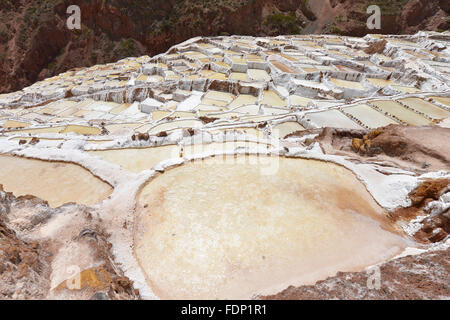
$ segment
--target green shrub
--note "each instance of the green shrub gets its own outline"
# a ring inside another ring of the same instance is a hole
[[[297,25],[297,19],[295,13],[296,12],[291,12],[287,15],[281,13],[277,14],[269,15],[265,21],[265,25],[270,26],[273,28],[276,28],[279,32],[284,33],[293,34],[297,34],[301,32],[301,28]]]

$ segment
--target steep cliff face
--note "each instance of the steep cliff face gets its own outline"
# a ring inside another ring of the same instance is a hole
[[[322,14],[318,13],[317,14],[326,16],[328,12],[332,12],[329,19],[323,23],[316,26],[318,30],[344,35],[359,36],[363,36],[368,33],[399,34],[399,33],[406,34],[414,33],[420,30],[428,30],[443,31],[449,29],[450,25],[449,15],[450,11],[447,1],[409,0],[394,0],[390,1],[384,0],[373,1],[359,0],[331,0],[322,2]],[[366,25],[367,20],[369,15],[366,11],[369,5],[378,5],[381,10],[381,30],[369,30]]]
[[[151,55],[163,52],[174,44],[196,36],[205,36],[235,34],[246,35],[270,35],[304,33],[334,33],[359,36],[373,31],[366,29],[368,0],[215,0],[211,1],[193,0],[6,0],[0,2],[0,93],[17,90],[36,81],[73,68],[115,61],[126,56]],[[447,1],[405,0],[388,1],[377,0],[383,11],[381,33],[413,33],[421,29],[445,30],[449,28],[449,6]],[[67,7],[74,4],[81,7],[82,29],[70,31],[66,26]]]

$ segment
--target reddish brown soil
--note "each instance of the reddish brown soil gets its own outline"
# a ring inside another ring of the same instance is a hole
[[[422,183],[414,190],[409,194],[409,196],[414,206],[420,206],[426,203],[426,201],[433,200],[438,200],[443,190],[450,185],[450,179],[437,179],[433,180],[429,179]]]
[[[413,206],[405,208],[400,208],[390,214],[390,218],[395,221],[409,222],[410,221],[418,216],[427,216],[422,223],[422,226],[420,230],[414,234],[415,239],[424,243],[432,243],[439,242],[446,238],[450,233],[450,209],[434,214],[429,214],[425,209],[427,204],[440,198],[442,194],[450,190],[450,179],[427,179],[408,194]]]
[[[93,250],[95,256],[98,261],[103,261],[104,263],[99,270],[104,276],[103,278],[104,284],[103,286],[93,287],[86,286],[83,290],[87,291],[91,297],[91,299],[100,299],[95,295],[101,292],[105,294],[103,299],[122,300],[135,300],[140,298],[139,291],[135,289],[132,281],[121,273],[115,265],[113,256],[111,252],[111,245],[106,239],[110,236],[100,229],[102,228],[91,229],[87,228],[80,231],[80,233],[76,240],[80,242],[87,242]],[[101,278],[97,275],[96,277]]]
[[[368,278],[374,275],[374,272],[360,272],[341,273],[310,286],[290,287],[275,295],[263,297],[261,299],[274,300],[301,300],[336,299],[351,300],[355,299],[374,300],[387,300],[440,299],[450,299],[450,249],[428,252],[419,255],[403,257],[380,265],[380,285],[379,289],[373,286],[369,288],[368,284],[374,283]]]
[[[319,142],[322,149],[326,154],[334,154],[346,156],[358,162],[372,162],[390,164],[396,167],[419,173],[423,173],[431,171],[450,170],[450,145],[443,142],[442,138],[450,135],[450,128],[432,127],[414,127],[398,125],[390,125],[373,131],[365,130],[355,130],[332,128],[317,129],[294,133],[290,135],[300,137],[308,134],[315,133],[320,134],[314,139],[306,141],[309,144],[313,142]]]
[[[61,297],[80,298],[124,300],[140,299],[139,291],[134,289],[133,282],[127,278],[115,263],[111,250],[111,245],[107,240],[109,236],[101,227],[100,221],[92,216],[89,208],[74,204],[52,210],[47,203],[33,196],[25,196],[17,198],[10,193],[5,192],[0,184],[0,299],[43,299],[47,297],[50,289],[51,263],[60,248],[70,242],[75,245],[85,243],[90,247],[94,259],[100,263],[99,267],[93,272],[86,273],[88,285],[80,290],[71,293],[65,287],[58,288],[56,293]],[[58,239],[29,241],[24,239],[25,235],[41,224],[46,222],[55,213],[61,214],[71,206],[76,206],[75,211],[81,213],[83,223],[86,227],[76,230],[76,236],[69,239]],[[13,217],[15,221],[8,221]]]
[[[368,54],[382,53],[384,50],[386,46],[387,42],[386,40],[382,40],[374,43],[366,49],[363,51]]]
[[[8,227],[4,220],[6,215],[11,209],[11,202],[15,201],[14,197],[10,194],[3,192],[3,188],[0,184],[0,299],[37,299],[44,298],[49,288],[49,283],[48,279],[50,271],[49,260],[50,255],[46,243],[35,241],[26,241],[19,238],[15,231]]]

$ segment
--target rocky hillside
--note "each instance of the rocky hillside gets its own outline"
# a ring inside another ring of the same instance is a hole
[[[153,55],[164,51],[174,44],[198,35],[206,36],[235,34],[248,35],[269,35],[307,33],[334,33],[359,36],[369,32],[365,27],[367,5],[377,3],[382,9],[383,13],[381,33],[413,33],[422,29],[445,30],[449,28],[449,18],[450,6],[446,0],[435,1],[421,0],[370,1],[364,0],[156,0],[149,1],[141,0],[2,0],[0,6],[0,93],[18,90],[36,81],[74,68],[106,63],[128,56]],[[82,29],[70,31],[65,25],[67,17],[66,8],[73,4],[80,5],[82,14]]]

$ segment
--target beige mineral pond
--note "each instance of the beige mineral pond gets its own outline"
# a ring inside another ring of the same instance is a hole
[[[0,183],[7,192],[11,192],[16,196],[32,195],[47,201],[51,207],[57,207],[69,202],[75,202],[79,204],[92,205],[101,202],[111,194],[113,189],[110,185],[96,177],[87,170],[78,165],[70,163],[47,161],[17,157],[3,154],[0,157]]]
[[[278,94],[273,91],[269,91],[269,90],[264,92],[263,98],[261,102],[261,104],[266,104],[271,106],[275,106],[282,107],[286,106],[286,103],[281,98]]]
[[[370,128],[376,128],[389,125],[390,124],[397,124],[397,122],[377,111],[366,104],[361,104],[363,105],[359,105],[343,108],[343,111],[355,117],[359,120],[365,125]]]
[[[229,106],[228,106],[230,109],[246,105],[254,104],[257,102],[258,98],[254,96],[246,94],[240,94],[235,100],[231,102]]]
[[[306,115],[306,118],[312,120],[314,124],[320,127],[337,127],[353,129],[362,129],[358,124],[347,117],[338,110],[333,109],[327,111],[317,112],[313,112]]]
[[[88,151],[89,154],[99,157],[105,161],[116,164],[129,171],[137,173],[147,169],[151,169],[158,163],[165,160],[179,157],[181,149],[176,145],[170,145],[166,146],[149,148],[134,148],[116,149],[93,151]]]
[[[48,133],[59,133],[65,129],[66,128],[62,126],[59,126],[55,127],[47,127],[43,128],[25,129],[17,130],[14,132],[21,133],[29,133],[33,134]]]
[[[286,122],[276,125],[272,130],[272,132],[278,137],[283,138],[292,133],[305,130],[306,129],[297,122],[289,121],[290,122]]]
[[[234,151],[238,148],[244,148],[253,149],[257,148],[261,150],[267,149],[268,145],[249,141],[229,141],[231,142],[217,143],[197,144],[181,146],[182,145],[170,145],[146,148],[133,148],[115,149],[88,151],[89,154],[100,157],[101,159],[110,163],[116,164],[129,171],[137,173],[147,169],[152,169],[160,162],[171,159],[176,159],[182,157],[192,157],[203,154],[212,154],[229,153]]]
[[[403,121],[409,125],[420,126],[426,125],[430,125],[431,121],[419,114],[413,111],[403,107],[402,105],[394,101],[386,100],[382,100],[378,101],[371,101],[369,102],[379,108],[383,112],[388,113]]]
[[[218,160],[213,158],[191,162],[167,171],[148,182],[138,195],[136,210],[134,252],[150,286],[157,296],[164,299],[248,299],[258,295],[275,293],[291,285],[311,284],[341,271],[356,271],[393,257],[404,249],[407,242],[392,230],[384,213],[354,174],[343,167],[331,163],[311,160],[259,156],[242,156]],[[264,174],[262,169],[269,165],[278,168],[277,173],[273,175]],[[248,161],[236,161],[243,157]]]
[[[433,119],[439,119],[437,120],[444,119],[450,116],[450,112],[431,103],[418,98],[405,98],[398,101],[415,110],[423,113],[429,117]]]

